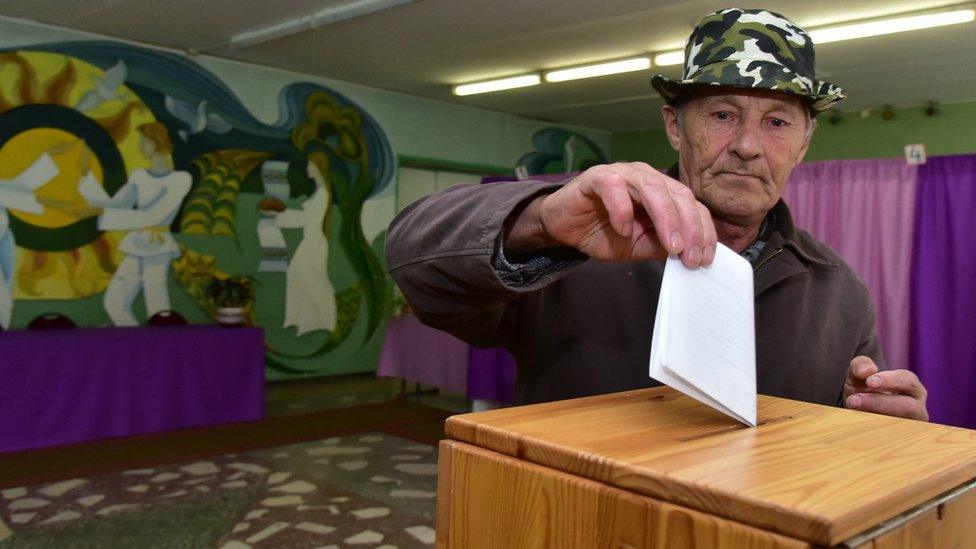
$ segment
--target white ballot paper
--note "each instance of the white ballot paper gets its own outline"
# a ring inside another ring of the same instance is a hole
[[[692,270],[685,267],[674,257],[668,259],[664,272],[652,339],[650,366],[651,377],[750,426],[756,426],[757,407],[753,273],[749,262],[722,244],[718,244],[713,265]]]

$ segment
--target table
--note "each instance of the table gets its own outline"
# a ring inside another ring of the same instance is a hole
[[[467,389],[467,376],[468,344],[444,332],[424,325],[412,314],[390,317],[377,370],[377,377],[394,377],[433,386],[459,394],[465,394]]]
[[[515,362],[508,351],[501,349],[477,349],[445,332],[423,325],[412,313],[390,318],[377,369],[378,377],[393,377],[432,386],[459,394],[463,394],[472,399],[492,400],[504,404],[512,404],[515,381]]]
[[[446,421],[447,440],[440,442],[436,539],[438,547],[635,547],[801,547],[842,546],[875,549],[899,547],[976,547],[976,431],[764,396],[759,396],[759,425],[751,429],[670,388],[655,388],[454,416]]]
[[[229,327],[183,326],[10,331],[0,334],[0,451],[12,451],[214,424],[262,419],[264,412],[264,341],[262,329]]]

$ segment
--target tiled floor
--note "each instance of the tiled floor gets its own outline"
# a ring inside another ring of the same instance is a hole
[[[238,454],[229,454],[214,459],[123,472],[110,475],[0,491],[0,518],[14,534],[0,543],[0,547],[218,547],[230,549],[253,547],[321,547],[333,544],[367,547],[425,547],[433,542],[436,487],[436,448],[380,433],[367,433]]]
[[[0,490],[0,547],[99,547],[208,547],[234,549],[252,547],[427,547],[433,544],[436,489],[436,448],[380,432],[365,433],[219,456],[214,458],[51,483]],[[402,390],[398,381],[353,376],[344,378],[272,385],[267,393],[269,416],[336,408],[337,415],[349,406],[394,399]],[[407,397],[425,404],[459,412],[467,410],[468,403],[456,395],[423,394]]]

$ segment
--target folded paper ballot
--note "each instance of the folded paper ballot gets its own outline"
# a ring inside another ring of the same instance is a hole
[[[722,244],[718,244],[715,259],[710,266],[693,269],[685,268],[678,258],[668,258],[665,268],[652,338],[650,369],[651,377],[750,426],[756,426],[757,408],[753,274],[749,262]]]

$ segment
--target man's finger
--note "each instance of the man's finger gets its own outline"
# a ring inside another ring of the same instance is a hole
[[[634,199],[643,205],[651,218],[659,239],[671,253],[680,252],[683,263],[692,268],[703,264],[709,253],[714,258],[714,247],[717,239],[711,217],[706,208],[695,199],[694,194],[686,185],[668,177],[645,163],[633,162],[622,165],[622,173],[629,182],[632,178],[638,182]],[[654,207],[647,204],[662,198],[659,188],[663,185],[672,207],[664,206],[665,216],[662,221],[656,214]],[[644,192],[646,185],[656,187],[650,192]],[[672,218],[672,208],[677,218]],[[676,241],[681,246],[673,246]]]
[[[856,393],[870,389],[866,383],[866,379],[880,370],[871,358],[864,356],[858,356],[851,361],[848,369],[843,388],[843,394],[845,399]]]
[[[629,194],[627,185],[623,178],[618,176],[609,176],[593,185],[593,189],[601,201],[607,212],[610,223],[615,232],[623,236],[630,236],[633,230],[634,212],[633,202]]]
[[[654,175],[662,173],[648,164],[643,162],[629,162],[624,164],[626,166],[634,170]]]
[[[657,177],[637,171],[632,171],[630,175],[635,179],[630,186],[635,196],[635,200],[639,201],[649,216],[659,240],[663,244],[670,254],[680,254],[685,248],[686,244],[682,232],[681,219],[675,204],[667,190],[662,176]]]
[[[674,203],[680,219],[681,229],[684,238],[685,248],[681,255],[682,261],[687,268],[698,268],[702,262],[702,247],[704,240],[704,232],[699,211],[697,206],[698,202],[689,188],[681,183],[666,179],[665,184],[671,199]]]
[[[871,375],[865,379],[865,384],[867,388],[873,392],[887,392],[911,396],[917,399],[925,398],[926,392],[917,375],[910,371],[902,369],[903,370],[892,370],[879,372]]]
[[[848,381],[855,381],[858,385],[863,385],[866,378],[878,372],[879,368],[869,357],[863,356],[858,356],[851,361],[848,373]]]
[[[873,393],[857,393],[848,397],[845,402],[845,408],[904,418],[927,420],[928,414],[923,404],[911,396]]]
[[[702,265],[710,265],[713,261],[715,256],[717,243],[717,233],[709,211],[705,205],[699,202],[697,205],[704,233],[704,240],[702,248]]]

